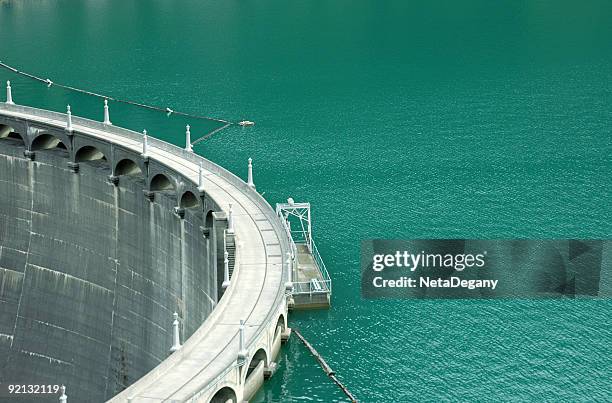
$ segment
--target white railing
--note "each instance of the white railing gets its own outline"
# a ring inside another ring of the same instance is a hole
[[[312,248],[311,253],[316,266],[322,276],[322,280],[317,279],[303,282],[293,281],[293,295],[308,294],[310,295],[315,294],[321,294],[326,293],[331,295],[332,291],[332,282],[330,276],[324,263],[316,246],[316,243],[311,239]]]
[[[293,204],[293,201],[289,205],[281,205],[277,204],[276,212],[285,231],[294,259],[298,259],[298,245],[304,245],[312,256],[315,267],[320,274],[321,278],[316,278],[305,281],[298,281],[297,270],[298,263],[294,261],[292,269],[292,280],[293,288],[291,294],[296,295],[331,294],[332,290],[332,282],[326,267],[322,259],[314,241],[310,234],[310,216],[309,203],[305,203]],[[283,211],[287,208],[293,207],[299,208],[306,205],[308,209],[307,227],[304,227],[304,221],[300,221],[301,226],[301,230],[293,230],[289,220],[290,214],[285,215]]]

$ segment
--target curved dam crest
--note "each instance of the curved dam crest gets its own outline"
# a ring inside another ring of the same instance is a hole
[[[273,374],[281,340],[288,338],[285,258],[288,247],[269,205],[247,185],[210,162],[195,180],[191,166],[199,157],[157,140],[144,157],[133,132],[76,118],[74,133],[65,131],[64,115],[17,106],[0,105],[0,324],[0,378],[5,383],[65,384],[71,401],[163,401],[241,401],[252,397],[265,377]],[[181,349],[171,355],[173,311],[179,314]],[[224,252],[231,251],[231,285],[224,285]],[[236,231],[228,231],[228,206],[232,204]]]

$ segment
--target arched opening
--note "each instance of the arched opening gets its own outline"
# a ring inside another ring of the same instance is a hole
[[[267,359],[267,355],[264,349],[259,349],[254,355],[250,362],[245,379],[248,379],[252,372],[263,362],[263,367],[267,367],[268,362]]]
[[[274,338],[276,338],[280,332],[281,335],[283,331],[284,333],[285,327],[285,320],[283,315],[280,315],[279,317],[276,325]]]
[[[18,140],[25,144],[25,142],[22,136],[14,130],[11,126],[0,124],[0,139],[5,139],[3,138]]]
[[[123,159],[116,165],[115,170],[115,176],[126,175],[132,175],[141,174],[142,171],[138,164],[132,160],[128,159]]]
[[[107,160],[105,156],[101,151],[96,148],[92,146],[84,146],[76,152],[75,160],[76,162],[91,161],[96,161],[100,160],[105,161]]]
[[[174,186],[170,179],[166,175],[162,174],[156,174],[152,179],[150,183],[150,191],[158,191],[173,190]]]
[[[237,398],[236,394],[232,388],[228,387],[224,387],[215,393],[211,400],[211,403],[237,403]]]
[[[61,141],[60,139],[50,134],[46,133],[36,137],[33,141],[31,147],[31,151],[42,150],[46,150],[56,148],[61,144],[63,147],[63,149],[66,149],[65,145]]]
[[[199,201],[197,197],[191,192],[190,191],[186,191],[181,195],[179,206],[182,208],[193,208],[198,206],[199,205]]]
[[[209,210],[206,215],[205,222],[205,227],[208,229],[212,229],[213,225],[213,211],[211,210]]]
[[[270,351],[271,357],[269,358],[273,361],[276,361],[279,355],[282,343],[288,339],[288,335],[286,332],[286,326],[284,314],[280,314],[277,320],[274,330],[273,342]],[[271,372],[269,367],[268,370],[264,372],[264,377],[270,377],[272,374],[274,369],[273,367]]]
[[[14,133],[14,129],[11,127],[7,125],[0,125],[0,138],[5,138],[9,136],[9,134]]]

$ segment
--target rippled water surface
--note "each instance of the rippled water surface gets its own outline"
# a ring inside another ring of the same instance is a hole
[[[244,177],[247,157],[254,157],[256,186],[273,203],[291,197],[313,203],[314,235],[335,283],[332,310],[292,314],[291,325],[301,329],[360,400],[371,402],[442,401],[612,401],[611,301],[365,301],[359,294],[359,240],[366,238],[568,238],[610,238],[612,234],[612,2],[606,1],[412,1],[402,0],[266,1],[94,1],[0,0],[0,59],[53,80],[86,87],[111,95],[223,118],[255,120],[256,126],[247,129],[231,128],[196,146],[196,150]],[[279,370],[255,401],[343,401],[343,397],[295,337],[283,351]],[[100,101],[30,82],[1,70],[0,79],[12,79],[16,102],[61,110],[70,102],[75,114],[101,119]],[[215,126],[112,104],[112,121],[183,145],[184,125],[190,122],[197,137]]]

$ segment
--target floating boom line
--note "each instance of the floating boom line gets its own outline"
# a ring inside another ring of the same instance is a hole
[[[216,133],[232,125],[244,125],[241,123],[237,123],[222,119],[192,114],[174,110],[168,107],[164,108],[159,106],[149,105],[134,101],[122,99],[105,95],[75,87],[55,82],[47,78],[42,78],[20,70],[12,66],[0,61],[0,67],[4,68],[18,74],[40,82],[46,84],[48,87],[55,86],[71,91],[77,92],[92,96],[117,102],[131,105],[147,109],[166,113],[168,116],[172,114],[203,120],[211,121],[223,124],[224,125],[212,131],[201,137],[192,144],[195,144],[209,138]]]
[[[197,141],[192,142],[192,145],[198,144],[198,143],[207,139],[211,137],[216,133],[221,131],[230,126],[234,123],[228,123],[221,127],[217,128],[196,140]]]
[[[309,351],[316,359],[324,371],[328,376],[342,391],[349,399],[352,403],[356,403],[358,401],[355,397],[348,389],[336,376],[335,372],[326,362],[323,358],[316,350],[304,337],[299,331],[298,329],[294,328],[292,330]]]

